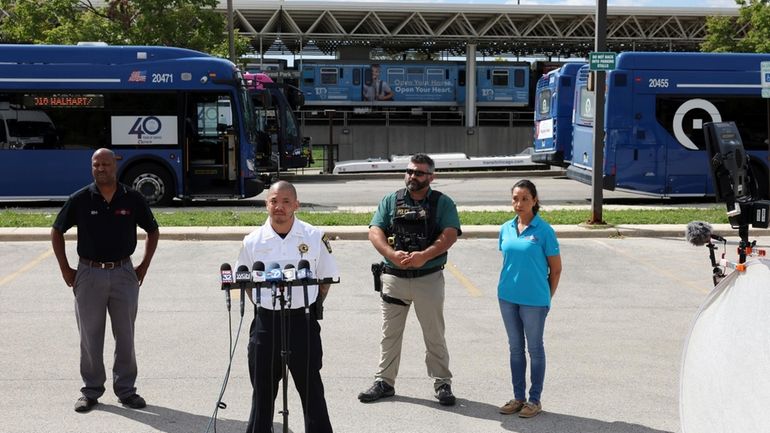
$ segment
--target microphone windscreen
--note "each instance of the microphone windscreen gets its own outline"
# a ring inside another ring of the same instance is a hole
[[[701,246],[710,242],[711,238],[712,228],[709,223],[700,221],[694,221],[687,224],[685,235],[687,241],[696,246]]]
[[[253,264],[252,270],[255,271],[263,271],[265,270],[265,266],[263,262],[259,261],[255,261]]]
[[[228,263],[223,263],[220,267],[220,271],[222,271],[231,270],[232,269],[230,264]]]
[[[305,259],[303,259],[299,261],[297,267],[299,269],[309,269],[310,267],[309,261]]]

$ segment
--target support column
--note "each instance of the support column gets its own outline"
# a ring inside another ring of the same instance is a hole
[[[466,88],[465,119],[465,124],[466,128],[473,128],[477,125],[475,124],[476,116],[476,44],[468,44],[466,47]]]

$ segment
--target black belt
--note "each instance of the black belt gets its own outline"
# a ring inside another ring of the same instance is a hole
[[[399,269],[386,266],[383,266],[382,273],[389,274],[401,278],[415,278],[420,277],[434,273],[442,270],[445,266],[441,266],[424,269]]]
[[[304,306],[299,308],[293,308],[284,310],[286,314],[291,316],[298,315],[305,315],[305,310]],[[276,308],[276,310],[265,308],[260,306],[258,310],[258,314],[280,314],[281,310]],[[315,306],[315,302],[309,305],[310,313],[314,312]]]
[[[130,263],[131,259],[129,257],[117,261],[109,262],[102,262],[90,260],[88,259],[80,258],[80,263],[91,267],[103,269],[114,269],[119,267],[124,264]]]

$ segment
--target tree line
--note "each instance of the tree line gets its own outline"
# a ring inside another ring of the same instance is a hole
[[[96,2],[89,0],[0,0],[0,43],[47,44],[74,44],[81,41],[99,41],[114,45],[161,45],[188,48],[228,58],[226,18],[222,13],[215,11],[218,0],[111,0]],[[701,51],[714,52],[770,52],[770,0],[735,0],[739,8],[739,17],[712,16],[707,18],[707,35],[701,46]],[[248,37],[236,34],[236,55],[240,56],[254,51]],[[746,37],[741,39],[736,38],[736,28],[746,28]]]

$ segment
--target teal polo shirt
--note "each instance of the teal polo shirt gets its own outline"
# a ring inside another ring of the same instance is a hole
[[[537,214],[521,234],[517,233],[518,216],[502,225],[500,230],[498,246],[503,255],[503,262],[498,285],[498,297],[507,302],[530,306],[550,306],[551,299],[548,278],[548,266],[547,257],[559,255],[559,245],[553,228]]]
[[[446,194],[442,194],[437,203],[436,223],[440,232],[449,227],[456,228],[458,236],[462,235],[459,217],[455,203]],[[396,207],[396,199],[397,191],[383,197],[376,210],[370,223],[369,227],[375,226],[379,227],[387,233]],[[442,255],[427,262],[419,269],[426,269],[435,267],[445,265],[447,260],[447,255]],[[419,204],[423,206],[427,204],[429,195],[434,192],[430,188],[425,199],[419,202],[415,202],[408,193],[405,196],[405,203],[412,206]],[[386,258],[385,263],[389,266],[393,267],[395,265]]]

